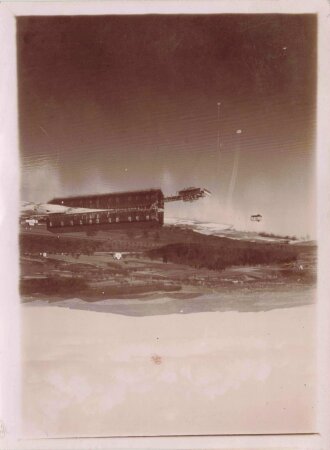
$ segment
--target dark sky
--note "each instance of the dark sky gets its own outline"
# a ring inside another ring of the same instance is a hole
[[[170,205],[166,214],[209,221],[232,223],[240,229],[254,226],[249,220],[250,214],[261,213],[264,218],[260,228],[279,233],[313,234],[314,186],[316,75],[316,17],[312,15],[188,15],[18,17],[18,63],[21,159],[22,165],[22,200],[45,201],[56,195],[113,191],[154,187],[161,187],[166,194],[193,185],[209,188],[213,194],[212,198],[195,204]],[[219,128],[221,146],[218,152],[218,132]],[[217,102],[221,102],[219,121]]]

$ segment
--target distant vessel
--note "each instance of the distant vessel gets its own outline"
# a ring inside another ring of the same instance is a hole
[[[165,197],[161,189],[154,189],[79,196],[54,198],[47,204],[69,208],[63,212],[48,213],[46,221],[48,230],[52,232],[68,232],[90,230],[90,231],[102,229],[115,228],[122,228],[134,226],[146,227],[157,226],[162,226],[164,223],[164,203],[174,201],[194,201],[212,194],[207,189],[191,187],[179,191],[176,195]]]

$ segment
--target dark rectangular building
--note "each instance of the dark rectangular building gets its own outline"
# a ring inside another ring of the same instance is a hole
[[[160,189],[148,189],[150,190],[130,191],[113,193],[54,198],[47,203],[51,204],[65,206],[72,208],[78,208],[77,211],[49,214],[47,218],[47,229],[52,232],[60,233],[58,232],[82,231],[130,227],[134,226],[143,227],[162,226],[164,222],[164,195]],[[89,209],[92,211],[79,211],[79,207]]]
[[[121,228],[140,227],[147,227],[162,226],[164,221],[164,215],[163,211],[156,208],[143,208],[131,208],[127,210],[108,210],[96,212],[68,213],[53,213],[48,215],[47,220],[47,229],[52,232],[59,233],[64,232],[87,231],[92,231]]]

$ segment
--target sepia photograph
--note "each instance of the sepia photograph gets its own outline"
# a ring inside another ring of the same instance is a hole
[[[16,43],[19,168],[19,213],[18,224],[20,323],[20,420],[23,439],[57,438],[317,434],[317,278],[318,260],[317,219],[317,13],[251,13],[184,14],[26,15],[16,16]]]
[[[23,323],[23,428],[29,436],[57,436],[314,432],[314,360],[316,243],[315,238],[315,168],[316,22],[314,15],[217,15],[197,16],[18,17],[17,22],[19,122],[21,168],[20,277]]]

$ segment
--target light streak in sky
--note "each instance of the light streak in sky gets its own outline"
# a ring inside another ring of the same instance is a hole
[[[238,172],[238,168],[240,155],[240,136],[242,132],[243,131],[239,129],[235,131],[238,136],[237,139],[237,143],[234,157],[234,161],[230,180],[228,189],[227,200],[227,214],[231,214],[232,206],[233,196],[236,184]]]

